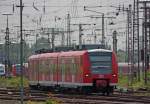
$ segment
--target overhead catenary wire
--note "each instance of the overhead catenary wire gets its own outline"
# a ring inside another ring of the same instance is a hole
[[[48,10],[48,8],[53,8],[58,7],[57,11],[58,9],[57,13],[63,11],[62,10],[62,8],[65,8],[64,12],[65,10],[66,12],[66,8],[70,8],[72,6],[70,5],[66,6],[64,5],[60,6],[62,5],[48,5],[48,1],[45,6]],[[35,17],[38,18],[36,16],[40,14],[41,13],[36,12],[34,15],[34,12],[32,16],[32,14],[29,14],[27,17],[29,20],[28,22],[24,21],[24,22],[26,25],[27,27],[28,23],[31,23],[30,25],[32,26],[32,22],[29,22],[33,20],[32,19]],[[50,23],[52,21],[50,17],[48,18],[44,18],[43,16],[42,20],[42,24],[46,24],[44,23],[49,22]],[[40,8],[40,9],[42,12],[41,8],[43,8],[43,3],[39,4],[39,2],[40,1],[36,0],[37,2],[35,4],[36,7]],[[28,9],[29,8],[33,8],[34,11],[34,9],[32,3],[29,4],[25,3],[24,2],[24,6]],[[76,20],[77,22],[77,19],[81,19],[77,17],[79,16],[74,15],[76,16],[71,17],[71,19],[75,21]],[[47,16],[50,14],[48,13],[53,13],[53,11],[51,12],[52,11],[47,11],[46,9],[46,13],[43,15]],[[84,7],[80,4],[81,5],[74,5],[78,8],[80,8]],[[57,10],[54,10],[55,15],[56,13],[55,11]],[[91,5],[89,2],[89,7]],[[59,23],[63,20],[59,20],[61,21],[57,23]],[[101,3],[101,1],[98,2]],[[78,0],[73,0],[76,1]],[[77,14],[77,13],[73,13],[76,14]],[[73,8],[75,9],[75,7]],[[73,11],[75,12],[75,10]],[[61,18],[63,18],[62,16]],[[86,0],[85,1],[86,3]]]

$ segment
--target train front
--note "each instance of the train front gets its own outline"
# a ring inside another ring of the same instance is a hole
[[[115,87],[118,81],[118,65],[116,59],[115,53],[109,50],[101,49],[98,49],[89,51],[88,50],[90,62],[91,66],[90,71],[91,69],[91,74],[93,86],[93,91],[98,92],[103,92],[104,95],[106,93],[108,95],[113,92],[113,90]]]

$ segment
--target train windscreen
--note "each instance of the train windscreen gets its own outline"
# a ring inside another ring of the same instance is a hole
[[[91,65],[91,70],[93,74],[110,74],[112,71],[112,52],[91,52],[89,53]]]

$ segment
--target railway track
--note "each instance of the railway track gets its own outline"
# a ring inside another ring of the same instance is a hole
[[[98,94],[84,95],[64,94],[56,93],[52,93],[45,91],[34,90],[24,89],[24,100],[39,101],[44,101],[51,98],[54,99],[59,100],[61,103],[68,104],[66,103],[71,104],[69,103],[76,104],[97,104],[101,103],[110,104],[124,104],[128,103],[132,104],[150,104],[150,97],[148,96],[134,96],[130,94],[128,95],[123,95],[117,94],[109,96],[102,96]],[[15,89],[5,88],[0,88],[0,99],[7,100],[20,100],[20,91]]]
[[[16,89],[10,88],[0,88],[0,99],[7,100],[20,100],[20,91]],[[30,92],[30,90],[28,89],[24,89],[24,100],[40,101],[46,101],[44,100],[48,99],[48,95],[42,91],[38,91]]]
[[[91,102],[91,101],[95,103],[95,104],[99,104],[99,102],[108,102],[110,104],[110,102],[113,104],[113,103],[117,104],[116,103],[122,104],[126,104],[127,102],[130,103],[139,103],[150,104],[150,97],[140,96],[123,96],[117,95],[107,96],[91,95],[66,95],[62,94],[64,95],[55,95],[56,98],[67,99],[74,99],[74,102],[77,101],[79,102],[80,100],[82,104],[83,101]],[[87,103],[90,104],[92,103]]]

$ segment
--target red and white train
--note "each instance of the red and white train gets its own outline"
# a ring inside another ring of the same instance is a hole
[[[72,51],[64,52],[60,52],[46,53],[34,55],[30,56],[28,60],[29,64],[28,77],[29,75],[29,82],[30,86],[44,86],[52,88],[56,87],[62,89],[75,89],[80,91],[89,92],[102,92],[108,94],[112,92],[118,81],[118,66],[116,58],[115,53],[109,50],[101,49],[93,49],[91,50]]]

